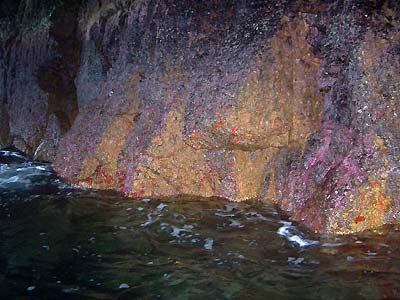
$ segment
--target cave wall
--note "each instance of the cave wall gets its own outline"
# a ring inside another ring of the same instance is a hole
[[[78,113],[76,91],[74,81],[79,61],[80,47],[76,34],[79,2],[75,1],[55,1],[25,0],[23,1],[9,1],[2,4],[3,17],[1,19],[0,61],[1,65],[0,77],[1,87],[0,91],[1,103],[0,107],[2,128],[0,141],[3,146],[11,144],[24,151],[41,159],[48,160],[54,160],[56,147],[59,139],[71,125]]]
[[[53,161],[55,169],[67,182],[83,186],[118,190],[132,197],[154,197],[185,194],[203,196],[216,196],[238,201],[254,198],[275,202],[297,220],[320,232],[346,233],[398,222],[400,173],[399,164],[399,53],[399,5],[394,1],[247,1],[98,0],[50,2],[25,0],[2,15],[2,36],[0,52],[0,114],[0,145],[10,143],[40,158]]]

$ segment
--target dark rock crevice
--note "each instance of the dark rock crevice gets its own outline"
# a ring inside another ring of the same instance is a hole
[[[74,82],[80,62],[80,43],[77,32],[78,28],[78,14],[80,6],[80,1],[65,1],[54,10],[50,19],[51,25],[49,31],[49,37],[54,40],[56,54],[54,58],[41,65],[36,75],[40,88],[49,93],[47,115],[50,116],[53,112],[63,122],[67,131],[75,119],[78,111],[76,88]]]
[[[6,4],[8,9],[0,20],[0,24],[6,24],[0,28],[2,38],[0,42],[2,68],[0,73],[3,86],[0,93],[3,108],[1,118],[2,128],[3,146],[13,144],[32,156],[39,145],[44,149],[56,148],[58,141],[47,141],[47,134],[50,116],[54,115],[60,127],[59,132],[65,133],[70,127],[78,112],[76,90],[74,82],[79,63],[80,45],[77,36],[78,13],[80,8],[80,1],[44,1],[24,0]],[[48,160],[55,159],[42,152],[41,158]],[[49,145],[44,147],[44,143]]]

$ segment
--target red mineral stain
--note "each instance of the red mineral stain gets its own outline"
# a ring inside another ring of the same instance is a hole
[[[92,178],[90,177],[88,177],[84,179],[83,182],[89,185],[89,186],[92,185]]]
[[[356,225],[357,224],[361,222],[365,221],[365,217],[361,215],[360,215],[356,217],[354,221],[355,221]]]
[[[141,191],[137,191],[131,192],[129,196],[135,198],[140,198],[145,196],[143,195],[145,195],[143,190],[139,190]]]
[[[226,127],[226,125],[222,120],[218,120],[214,122],[212,126],[213,129],[222,128]]]
[[[235,145],[240,143],[240,139],[237,137],[235,137],[232,142],[234,145],[235,143]]]
[[[231,132],[234,134],[236,134],[238,130],[238,127],[236,125],[232,125],[234,126],[231,126]]]
[[[200,133],[196,132],[192,134],[191,138],[194,139],[198,139],[199,138],[199,134]]]

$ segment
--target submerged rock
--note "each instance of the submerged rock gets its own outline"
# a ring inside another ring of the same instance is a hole
[[[400,96],[399,5],[394,1],[377,4],[352,1],[313,1],[308,5],[301,1],[218,2],[178,1],[94,1],[67,1],[63,4],[69,13],[63,18],[58,6],[51,6],[55,13],[47,18],[49,26],[31,32],[44,32],[44,37],[22,45],[18,43],[28,23],[21,23],[21,29],[2,43],[0,56],[5,88],[16,95],[0,93],[10,104],[0,104],[1,122],[9,125],[0,129],[0,145],[11,139],[18,147],[43,159],[54,161],[55,170],[69,183],[104,189],[115,189],[133,197],[158,197],[176,195],[216,196],[238,201],[255,198],[273,201],[292,215],[292,219],[303,222],[317,232],[347,233],[399,222],[399,147],[400,143],[399,102]],[[19,74],[40,70],[37,77],[28,76],[29,85],[18,90],[21,75],[4,77],[17,58],[2,53],[29,53],[33,57],[39,57],[34,48],[52,42],[52,51],[42,52],[36,66],[19,66]],[[60,33],[68,21],[75,25],[68,33]],[[26,127],[20,126],[28,114]],[[20,6],[34,11],[40,8]]]

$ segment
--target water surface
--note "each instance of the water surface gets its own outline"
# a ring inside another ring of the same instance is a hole
[[[343,237],[323,237],[314,235],[297,224],[293,224],[275,206],[255,201],[239,204],[217,199],[186,197],[162,199],[130,199],[113,192],[76,189],[60,183],[49,164],[34,162],[18,152],[2,150],[0,156],[0,299],[253,299],[389,299],[400,298],[400,236],[398,227],[392,226],[378,231]]]

